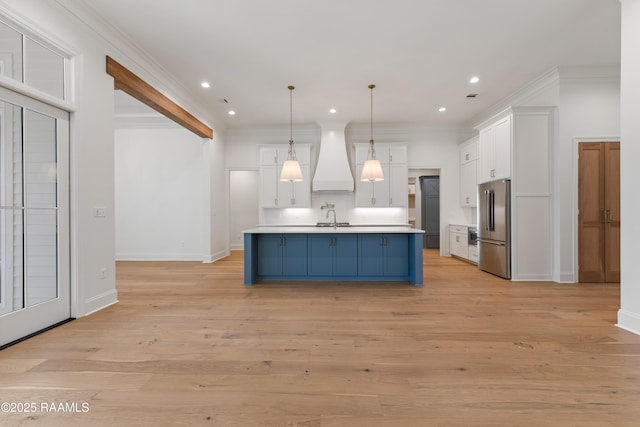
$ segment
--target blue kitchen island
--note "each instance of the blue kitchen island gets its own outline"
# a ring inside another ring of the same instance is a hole
[[[403,226],[382,226],[378,227],[362,226],[343,227],[263,226],[244,231],[244,285],[250,285],[260,281],[272,280],[321,281],[407,281],[415,285],[423,285],[422,242],[423,231]]]

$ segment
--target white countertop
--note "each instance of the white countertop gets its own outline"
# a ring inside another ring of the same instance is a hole
[[[383,233],[387,234],[396,233],[405,233],[420,234],[425,232],[422,230],[412,228],[407,225],[362,226],[361,225],[356,225],[352,226],[335,228],[331,227],[301,226],[260,226],[243,231],[243,233],[258,234],[274,234],[278,233],[289,234],[297,233],[320,234],[338,233],[349,234],[378,233]]]

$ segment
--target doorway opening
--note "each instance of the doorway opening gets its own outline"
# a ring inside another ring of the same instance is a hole
[[[409,223],[413,228],[425,230],[425,234],[423,238],[423,248],[429,248],[440,249],[439,241],[441,232],[440,215],[440,205],[439,194],[440,190],[439,180],[441,173],[440,168],[409,168],[408,173],[409,186],[408,217]],[[431,185],[430,191],[428,196],[423,194],[421,181],[423,177],[430,177],[437,178],[437,190],[435,190],[435,180],[428,181]],[[428,205],[423,212],[423,205]]]
[[[229,170],[229,228],[230,250],[244,250],[243,230],[255,227],[259,222],[259,175],[258,170]]]

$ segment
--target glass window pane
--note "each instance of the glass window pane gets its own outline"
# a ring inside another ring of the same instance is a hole
[[[24,308],[23,271],[22,209],[0,209],[0,315],[19,310]]]
[[[12,28],[1,22],[0,23],[0,74],[18,81],[22,82],[22,65],[23,61],[22,48],[22,34]]]
[[[36,207],[56,207],[57,203],[56,148],[56,122],[54,118],[29,110],[24,110],[24,142],[23,151],[24,177],[25,181],[24,188],[25,207],[29,208]]]
[[[11,207],[21,207],[23,204],[22,191],[22,121],[22,108],[14,105],[10,103],[0,102],[0,195],[0,206]]]
[[[64,58],[46,47],[31,39],[26,36],[25,47],[25,84],[61,99],[64,99]]]
[[[0,314],[18,310],[24,308],[23,271],[23,213],[22,208],[23,202],[22,191],[22,108],[9,103],[0,102],[0,204],[1,208],[0,225],[0,294],[4,296],[0,304]]]
[[[49,209],[26,209],[25,214],[25,243],[26,249],[25,254],[27,293],[28,307],[57,297],[58,286],[57,279],[57,211]]]
[[[57,188],[56,163],[57,149],[56,122],[54,118],[25,108],[23,112],[23,161],[25,237],[25,253],[24,258],[27,289],[27,305],[31,306],[57,297],[57,210]]]

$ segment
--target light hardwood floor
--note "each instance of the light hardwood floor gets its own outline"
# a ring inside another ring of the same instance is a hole
[[[564,426],[638,426],[640,421],[640,337],[615,327],[619,299],[619,284],[570,284],[509,282],[479,271],[472,265],[425,250],[423,288],[401,283],[265,283],[249,287],[242,286],[242,252],[211,265],[194,262],[120,262],[117,266],[118,304],[60,327],[0,352],[0,401],[36,403],[39,411],[19,414],[0,413],[0,425],[85,426]],[[57,413],[40,411],[42,403],[76,403],[77,413]]]

